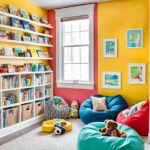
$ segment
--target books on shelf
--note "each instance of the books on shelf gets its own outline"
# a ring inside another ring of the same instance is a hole
[[[7,31],[5,30],[0,29],[0,39],[8,39]]]
[[[0,73],[9,73],[24,72],[39,72],[50,71],[52,70],[50,66],[51,65],[47,65],[40,63],[27,63],[18,65],[6,64],[0,64]]]
[[[0,56],[14,56],[14,54],[12,48],[4,48],[0,49]]]
[[[29,14],[27,10],[21,9],[20,10],[21,17],[28,19],[29,19]]]
[[[38,57],[38,53],[37,53],[36,49],[29,49],[29,51],[32,57]]]
[[[18,8],[14,7],[16,6],[8,5],[9,13],[17,16],[20,16],[20,12],[19,12]]]
[[[21,97],[20,95],[21,98],[22,103],[23,102],[33,100],[33,88],[28,88],[30,89],[25,89],[21,90]]]
[[[18,102],[17,97],[16,95],[10,94],[9,95],[3,96],[2,99],[3,105],[9,105],[14,104]]]
[[[41,88],[37,88],[39,89],[35,89],[35,99],[41,98],[44,97],[43,89]]]
[[[23,75],[22,77],[21,75],[20,82],[20,87],[27,87],[32,85],[32,76],[30,75]]]
[[[3,76],[2,81],[2,89],[7,89],[18,88],[19,86],[19,80],[17,76]]]

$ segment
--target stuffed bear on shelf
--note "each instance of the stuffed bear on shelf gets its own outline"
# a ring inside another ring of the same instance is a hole
[[[122,131],[121,131],[116,127],[118,127],[118,123],[112,120],[105,120],[105,126],[107,127],[103,128],[100,128],[99,131],[102,132],[102,136],[109,136],[120,137],[125,138],[126,137],[126,133]]]

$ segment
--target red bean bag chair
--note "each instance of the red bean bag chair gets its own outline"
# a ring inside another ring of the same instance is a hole
[[[146,136],[148,135],[149,123],[149,103],[150,103],[148,100],[144,106],[143,106],[142,110],[141,110],[130,116],[128,116],[126,117],[123,113],[123,111],[118,114],[116,121],[119,123],[124,124],[128,126],[129,126],[135,130],[142,136]],[[129,109],[132,107],[127,108]]]

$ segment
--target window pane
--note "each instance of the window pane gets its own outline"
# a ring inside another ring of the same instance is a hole
[[[81,32],[81,34],[80,39],[81,37],[80,42],[83,44],[89,44],[89,32]]]
[[[64,50],[64,63],[71,63],[71,47],[65,47]]]
[[[80,21],[76,20],[78,21],[72,21],[72,31],[79,31],[80,29]]]
[[[72,44],[79,44],[80,40],[80,33],[78,32],[72,32]]]
[[[65,64],[64,67],[64,80],[72,80],[72,74],[71,72],[72,68],[71,70],[72,66],[71,64]]]
[[[89,47],[88,46],[85,46],[81,47],[81,63],[89,63]]]
[[[89,19],[85,19],[80,21],[80,27],[81,25],[80,30],[83,31],[89,30]]]
[[[63,37],[64,41],[64,45],[70,45],[71,43],[71,33],[64,33],[64,39]]]
[[[72,49],[72,53],[73,63],[80,63],[80,48],[78,47],[73,47]]]
[[[66,21],[68,22],[63,22],[64,32],[71,32],[71,21]]]
[[[87,64],[81,64],[81,80],[86,81],[90,80],[89,79],[89,65]]]
[[[80,64],[73,64],[72,67],[72,80],[80,80]]]

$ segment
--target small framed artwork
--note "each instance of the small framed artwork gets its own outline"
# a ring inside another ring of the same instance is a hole
[[[129,84],[145,84],[145,64],[129,64],[128,67],[128,80]]]
[[[127,31],[127,48],[142,48],[143,46],[143,30],[141,29],[130,29],[128,30]]]
[[[121,72],[103,72],[103,88],[107,88],[120,89],[121,87]]]
[[[103,47],[104,51],[104,57],[109,58],[117,57],[117,39],[104,39],[104,44],[103,42],[104,49]]]

